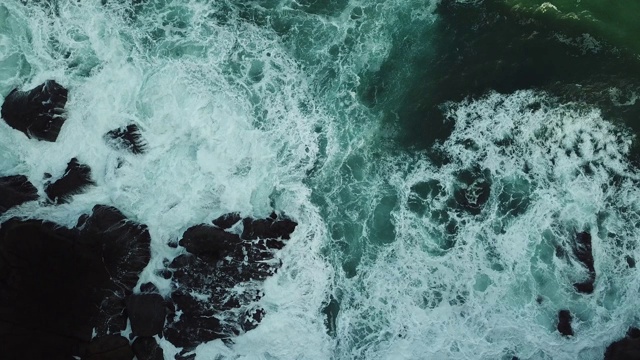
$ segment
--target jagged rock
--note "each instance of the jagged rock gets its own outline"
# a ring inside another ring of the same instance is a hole
[[[579,292],[588,294],[593,293],[596,274],[594,266],[594,260],[592,252],[592,241],[590,233],[586,232],[577,233],[573,249],[576,257],[587,269],[589,274],[588,279],[582,282],[574,284],[574,288]]]
[[[234,248],[240,245],[242,241],[238,235],[232,234],[213,226],[202,224],[190,228],[183,234],[183,238],[178,244],[182,246],[189,252],[200,257],[214,260],[218,260],[234,251]]]
[[[256,307],[255,303],[262,295],[259,283],[273,274],[279,264],[273,260],[276,251],[284,246],[284,239],[288,239],[297,224],[287,218],[278,218],[275,214],[268,219],[243,219],[244,231],[242,237],[225,231],[223,227],[228,228],[239,220],[232,214],[221,221],[214,221],[215,226],[204,224],[194,226],[186,230],[179,244],[187,249],[188,253],[177,257],[167,267],[172,273],[172,282],[175,288],[171,295],[173,305],[164,334],[170,342],[179,347],[192,348],[204,342],[220,338],[227,338],[255,328],[264,316],[264,310]],[[243,292],[231,290],[242,285]]]
[[[130,124],[130,125],[112,130],[106,133],[104,137],[109,145],[116,149],[126,150],[134,154],[141,154],[145,152],[147,145],[140,133],[138,126],[134,124]]]
[[[49,198],[49,199],[58,204],[67,202],[72,195],[82,192],[85,187],[86,187],[95,183],[91,180],[91,169],[86,165],[80,164],[76,158],[72,158],[68,164],[64,174],[61,178],[45,187],[45,192]]]
[[[228,213],[230,214],[225,214],[215,219],[212,223],[216,226],[222,229],[228,229],[230,228],[237,223],[242,219],[239,213]]]
[[[148,282],[141,285],[140,290],[141,293],[158,293],[158,289],[157,288],[153,283],[149,282]]]
[[[132,333],[134,336],[149,337],[153,336],[162,332],[164,326],[166,313],[164,298],[159,294],[150,294],[137,294],[131,295],[127,298],[126,303],[127,312],[130,320]]]
[[[0,226],[0,343],[22,344],[48,349],[44,356],[23,354],[24,350],[14,345],[2,353],[5,359],[39,358],[60,358],[83,355],[79,349],[89,342],[94,331],[99,336],[122,331],[126,328],[125,298],[137,283],[139,274],[147,264],[150,257],[150,237],[144,226],[129,222],[116,209],[97,205],[90,216],[84,216],[76,227],[68,229],[52,223],[35,220],[10,219]]]
[[[132,343],[132,348],[137,360],[164,360],[164,356],[162,348],[158,344],[154,338],[150,337],[139,337]]]
[[[243,220],[244,229],[241,236],[244,240],[267,239],[267,238],[274,239],[289,239],[291,234],[295,229],[298,223],[286,218],[278,219],[277,214],[272,214],[270,218],[264,219],[253,219],[247,218]]]
[[[38,198],[37,190],[28,180],[26,176],[20,175],[16,175],[14,176],[0,177],[0,215],[5,212],[10,208],[21,204],[28,201],[35,200]]]
[[[628,254],[625,258],[626,261],[629,268],[635,268],[636,263],[634,259],[630,256]]]
[[[66,120],[64,116],[64,108],[66,104],[68,91],[54,80],[47,80],[42,84],[28,91],[22,91],[15,89],[6,97],[1,109],[1,115],[8,125],[15,129],[25,133],[28,137],[46,141],[55,142],[57,138],[62,126]]]
[[[640,330],[636,328],[630,328],[625,337],[625,338],[612,343],[607,348],[604,355],[604,360],[640,360]]]
[[[132,360],[135,356],[127,339],[119,335],[107,335],[93,339],[87,348],[86,355],[81,358],[84,360]]]
[[[571,325],[572,320],[572,316],[570,312],[567,310],[560,310],[558,314],[558,321],[557,330],[564,336],[573,336],[574,334]]]

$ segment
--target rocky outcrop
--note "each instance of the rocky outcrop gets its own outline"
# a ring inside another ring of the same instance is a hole
[[[297,224],[291,220],[274,214],[268,219],[243,219],[244,230],[241,236],[227,231],[217,226],[203,224],[194,226],[186,230],[178,244],[184,247],[187,253],[176,258],[169,264],[174,288],[171,297],[173,306],[164,334],[168,340],[178,347],[192,348],[203,342],[219,338],[227,338],[252,329],[261,321],[265,311],[254,304],[262,295],[260,283],[277,270],[278,262],[274,260],[275,251],[282,248]],[[240,220],[234,213],[223,218],[232,220],[222,222],[217,219],[213,223],[229,227]],[[242,286],[243,292],[231,291]]]
[[[72,158],[67,165],[64,175],[59,179],[52,183],[50,183],[45,186],[45,192],[51,201],[57,204],[68,202],[70,197],[83,191],[88,186],[94,184],[91,178],[91,170],[89,166],[80,163],[76,158]]]
[[[7,211],[10,208],[21,204],[25,202],[38,199],[37,189],[29,182],[26,176],[20,175],[16,175],[14,176],[0,177],[0,215]]]
[[[564,336],[574,336],[573,330],[571,326],[572,320],[572,316],[569,310],[560,310],[558,314],[558,321],[557,328],[558,332]]]
[[[6,97],[0,112],[2,117],[9,126],[22,132],[30,138],[34,138],[51,142],[55,142],[66,119],[64,115],[64,108],[66,104],[68,91],[54,80],[47,80],[42,84],[28,91],[22,91],[15,89]]]
[[[145,152],[147,145],[141,135],[140,130],[137,125],[133,124],[112,130],[106,133],[104,137],[107,143],[108,144],[115,149],[128,151],[134,154],[141,154]]]
[[[82,360],[133,360],[134,356],[134,353],[127,339],[118,335],[108,335],[94,338],[87,348]]]
[[[130,320],[132,333],[134,336],[151,337],[161,333],[164,326],[166,314],[166,309],[164,299],[160,294],[150,293],[136,294],[129,296],[126,302],[126,308]]]
[[[640,359],[640,330],[636,328],[630,328],[625,337],[624,338],[613,343],[607,347],[604,356],[604,360],[635,360]]]
[[[92,349],[87,346],[94,332],[99,336],[123,331],[126,327],[125,299],[130,296],[140,273],[150,259],[150,237],[146,227],[130,222],[115,208],[103,206],[95,206],[91,215],[83,216],[76,227],[69,229],[45,221],[11,219],[0,226],[0,343],[10,345],[2,352],[6,359],[69,357],[73,355],[102,360],[100,352],[86,353]]]
[[[137,360],[164,360],[164,356],[162,348],[158,344],[154,338],[150,337],[138,337],[132,344],[132,348]]]

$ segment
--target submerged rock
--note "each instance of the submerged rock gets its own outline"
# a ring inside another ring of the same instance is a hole
[[[612,343],[607,348],[604,355],[604,360],[631,360],[640,359],[640,330],[636,328],[630,328],[625,337],[625,338]]]
[[[222,229],[228,229],[230,228],[237,223],[242,219],[239,213],[228,213],[230,214],[225,214],[213,220],[213,224],[218,227]]]
[[[54,80],[47,80],[42,84],[28,91],[22,91],[15,89],[6,97],[1,109],[1,113],[2,117],[9,126],[24,133],[29,137],[52,142],[55,142],[62,127],[66,119],[64,116],[64,108],[66,104],[68,91]]]
[[[576,257],[588,270],[588,279],[582,282],[574,284],[574,288],[579,292],[588,294],[593,293],[596,274],[594,266],[594,260],[592,252],[592,241],[590,233],[586,232],[581,232],[576,235],[576,237],[573,249]]]
[[[89,166],[79,163],[77,158],[72,158],[68,164],[64,174],[61,178],[45,187],[45,192],[51,201],[57,204],[69,202],[68,201],[70,197],[81,192],[88,186],[95,183],[91,180],[91,170]]]
[[[255,328],[264,316],[264,310],[255,306],[255,302],[262,296],[261,282],[274,273],[279,263],[274,260],[275,251],[282,248],[297,224],[287,218],[278,218],[275,214],[267,219],[243,219],[244,230],[242,236],[230,233],[220,227],[231,227],[241,219],[234,214],[214,220],[215,226],[204,224],[194,226],[186,230],[179,244],[187,249],[188,253],[175,258],[168,267],[172,274],[172,281],[175,289],[170,296],[173,304],[164,336],[177,347],[192,348],[204,342],[220,338],[227,338]]]
[[[14,176],[0,177],[0,215],[5,212],[10,208],[21,204],[25,202],[38,199],[37,189],[29,182],[26,176],[20,175],[16,175]]]
[[[572,320],[572,316],[570,312],[567,310],[560,310],[558,314],[558,321],[557,330],[564,336],[573,336],[574,334],[571,325]]]
[[[131,123],[130,125],[112,130],[106,133],[104,137],[108,144],[115,149],[126,150],[134,154],[141,154],[145,152],[147,145],[141,135],[140,130],[137,125]]]

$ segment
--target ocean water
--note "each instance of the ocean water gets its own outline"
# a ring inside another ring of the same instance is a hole
[[[96,204],[114,205],[128,217],[149,226],[153,257],[140,282],[153,281],[167,295],[170,283],[153,274],[181,251],[167,246],[189,227],[237,210],[244,216],[266,217],[275,208],[300,223],[287,246],[278,255],[283,267],[266,282],[260,304],[267,312],[259,327],[226,342],[218,340],[198,346],[195,359],[530,359],[602,359],[605,347],[638,323],[640,277],[625,259],[640,259],[640,197],[636,134],[639,128],[640,65],[636,40],[611,36],[590,21],[566,26],[565,19],[540,17],[506,1],[387,0],[261,1],[150,0],[56,1],[0,0],[0,98],[16,87],[26,90],[50,78],[68,88],[67,120],[56,143],[36,142],[0,122],[0,175],[26,174],[43,196],[44,172],[59,177],[72,156],[91,167],[96,186],[59,207],[31,201],[4,214],[0,220],[16,215],[51,220],[70,227]],[[576,232],[591,232],[597,276],[593,295],[577,294],[572,286],[589,275],[570,250]],[[128,155],[109,148],[102,138],[105,132],[131,123],[138,125],[149,147],[145,155]],[[565,339],[555,329],[560,308],[572,311],[575,336]],[[179,350],[163,339],[164,355],[171,359]],[[583,1],[588,12],[597,1]]]

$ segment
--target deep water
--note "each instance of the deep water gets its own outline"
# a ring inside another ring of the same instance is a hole
[[[602,359],[606,347],[638,323],[640,276],[626,259],[640,259],[640,154],[637,139],[640,127],[640,44],[636,38],[635,5],[608,7],[607,1],[558,1],[555,11],[533,1],[491,0],[342,0],[186,1],[170,0],[34,1],[0,0],[0,102],[15,88],[27,90],[51,78],[68,88],[67,119],[55,143],[35,141],[0,121],[0,176],[23,174],[44,194],[44,172],[59,178],[72,157],[91,167],[95,185],[66,204],[53,205],[33,200],[0,216],[0,222],[14,216],[49,220],[70,227],[97,204],[115,206],[132,220],[148,225],[153,255],[139,282],[153,281],[167,296],[170,282],[155,275],[165,259],[174,259],[182,250],[169,246],[188,228],[231,212],[263,219],[276,209],[299,223],[287,246],[278,255],[283,267],[265,282],[260,306],[267,313],[258,327],[226,341],[216,340],[198,347],[197,359]],[[596,275],[593,294],[578,293],[574,286],[590,275],[571,250],[577,232],[591,233]],[[123,154],[104,141],[104,133],[135,123],[146,142],[144,154]],[[557,331],[558,311],[565,309],[573,314],[573,337],[564,337]],[[161,341],[167,357],[180,352],[170,342]]]

